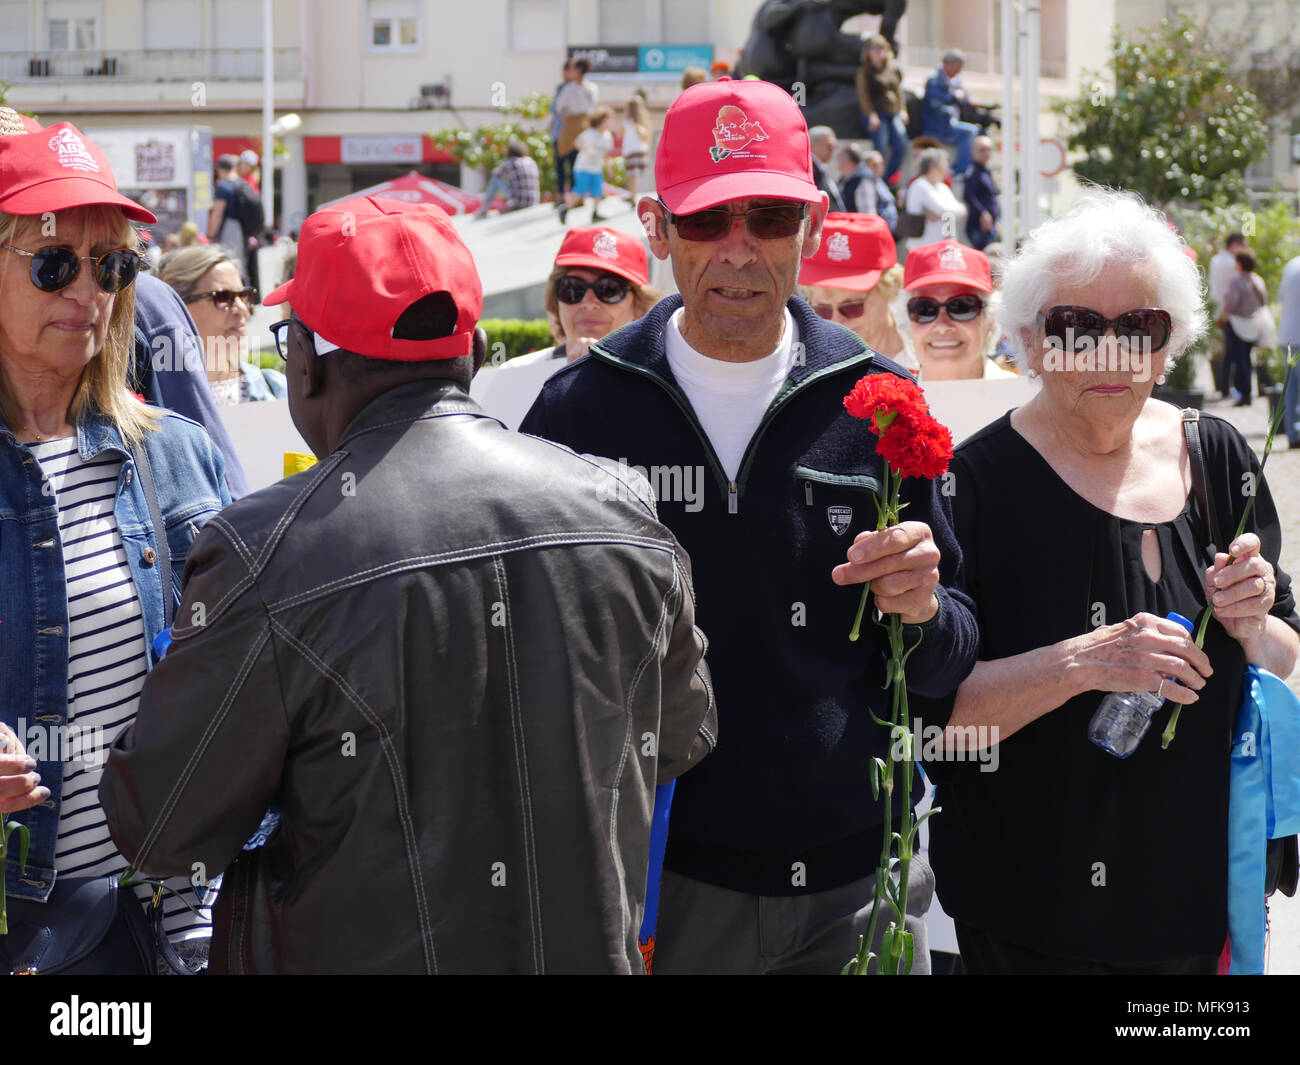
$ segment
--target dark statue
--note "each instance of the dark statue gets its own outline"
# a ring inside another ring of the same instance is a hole
[[[794,93],[796,83],[803,85],[803,110],[808,126],[829,125],[843,138],[860,138],[863,133],[855,82],[860,62],[862,42],[856,35],[844,33],[839,29],[846,20],[860,14],[883,15],[880,31],[897,51],[895,36],[898,23],[906,9],[907,0],[765,0],[754,17],[751,33],[737,62],[736,76],[752,74],[775,83]]]

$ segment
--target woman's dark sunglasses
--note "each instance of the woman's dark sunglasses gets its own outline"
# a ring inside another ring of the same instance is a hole
[[[232,308],[236,299],[242,300],[247,307],[252,308],[257,295],[257,291],[249,286],[241,290],[217,290],[191,295],[185,299],[186,304],[191,303],[204,299],[211,298],[215,306],[222,309],[228,309]]]
[[[966,322],[975,319],[983,310],[984,302],[978,295],[964,294],[952,297],[943,303],[927,297],[917,297],[908,301],[907,308],[909,318],[914,322],[920,324],[928,324],[936,321],[941,311],[946,310],[949,318],[955,322]]]
[[[1043,316],[1045,338],[1056,342],[1063,350],[1077,350],[1085,336],[1093,347],[1097,346],[1106,333],[1113,328],[1117,339],[1125,340],[1149,341],[1151,351],[1157,351],[1163,348],[1171,336],[1172,324],[1170,313],[1158,308],[1141,308],[1128,311],[1112,319],[1091,308],[1072,306],[1058,306],[1050,308]]]
[[[835,305],[827,303],[820,303],[813,306],[817,313],[822,319],[832,320],[837,309],[845,319],[857,319],[863,314],[865,307],[865,300],[856,300]]]
[[[557,279],[555,286],[556,297],[560,302],[571,305],[581,303],[589,289],[593,290],[596,296],[603,304],[619,304],[627,295],[630,285],[626,279],[608,275],[604,275],[590,282],[573,275],[567,275]]]
[[[79,275],[83,260],[94,264],[95,279],[102,290],[109,293],[117,293],[130,286],[139,272],[140,258],[134,250],[117,248],[98,257],[77,255],[74,250],[64,247],[47,247],[31,252],[6,244],[8,250],[31,259],[30,272],[31,281],[39,290],[49,293],[60,291],[73,283]]]
[[[744,212],[733,212],[724,208],[713,208],[688,214],[675,214],[665,208],[669,222],[675,226],[680,237],[689,241],[711,242],[723,239],[731,230],[733,218],[744,218],[749,234],[758,239],[769,240],[789,238],[799,231],[807,210],[807,203],[787,203],[753,208]]]

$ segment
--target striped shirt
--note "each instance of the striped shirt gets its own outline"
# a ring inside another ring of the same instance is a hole
[[[109,452],[88,461],[81,459],[74,437],[27,445],[53,488],[64,560],[68,611],[68,681],[65,731],[52,732],[45,744],[46,758],[65,762],[54,868],[60,877],[88,877],[122,872],[129,864],[112,843],[98,798],[98,787],[108,753],[119,733],[134,719],[149,663],[141,606],[113,513],[122,458]],[[164,929],[173,941],[210,935],[210,915],[196,916],[181,899],[166,894]],[[180,876],[167,884],[195,903],[189,880]],[[134,889],[143,902],[154,892],[143,883]]]

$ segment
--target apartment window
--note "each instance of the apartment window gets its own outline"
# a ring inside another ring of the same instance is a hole
[[[198,50],[202,45],[201,0],[145,0],[143,11],[143,26],[144,48],[154,50]]]
[[[710,20],[711,0],[598,0],[598,43],[614,45],[676,44],[705,44],[712,40]]]
[[[98,24],[100,13],[98,0],[76,0],[72,2],[63,2],[46,4],[46,36],[48,48],[53,51],[69,51],[92,50],[99,48]]]
[[[420,25],[420,0],[370,0],[367,11],[368,23],[368,40],[370,48],[377,50],[418,50],[421,42]]]
[[[563,51],[567,44],[565,28],[566,22],[565,0],[509,0],[508,17],[509,47],[515,51]]]
[[[1257,51],[1265,51],[1271,48],[1275,41],[1274,20],[1274,5],[1272,0],[1252,0],[1248,8],[1248,21],[1247,26],[1252,48]]]

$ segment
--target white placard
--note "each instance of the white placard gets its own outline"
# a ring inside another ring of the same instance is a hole
[[[342,136],[340,140],[341,162],[347,164],[382,163],[408,163],[415,165],[422,161],[422,137],[417,136]]]
[[[1007,411],[1024,405],[1037,393],[1038,386],[1023,376],[1014,378],[984,379],[952,381],[921,382],[933,416],[949,428],[956,444],[1002,416]]]
[[[284,452],[310,453],[311,449],[303,440],[292,423],[287,400],[272,400],[220,407],[220,412],[244,470],[250,491],[255,491],[284,478]]]

